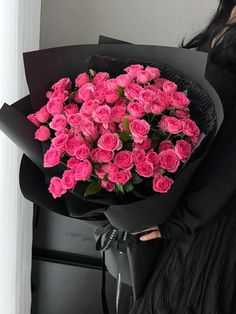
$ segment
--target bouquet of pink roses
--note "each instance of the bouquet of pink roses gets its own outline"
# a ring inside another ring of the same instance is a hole
[[[156,192],[165,193],[169,191],[176,177],[190,156],[200,137],[200,130],[195,121],[190,118],[188,91],[180,92],[176,83],[162,77],[158,68],[139,64],[133,64],[123,69],[125,73],[112,78],[107,72],[96,72],[92,70],[79,74],[73,82],[68,78],[63,78],[52,85],[52,89],[46,93],[48,101],[41,109],[27,117],[38,127],[34,137],[41,142],[50,139],[51,144],[44,156],[44,167],[49,168],[61,163],[67,166],[61,177],[55,176],[51,178],[49,189],[55,199],[69,190],[73,190],[80,181],[88,182],[83,196],[93,195],[103,189],[109,192],[123,193],[132,191],[135,187],[143,181],[149,184],[151,189]]]
[[[0,116],[1,128],[25,153],[22,163],[20,179],[21,188],[25,196],[45,208],[68,212],[69,216],[92,221],[107,218],[113,226],[129,232],[151,226],[154,221],[159,224],[164,222],[176,206],[194,172],[204,157],[222,122],[222,108],[219,99],[207,82],[203,79],[205,58],[199,53],[166,47],[110,43],[94,45],[82,45],[49,49],[31,52],[24,54],[25,70],[30,94],[9,107],[6,103],[1,109]],[[32,168],[32,174],[27,171]]]

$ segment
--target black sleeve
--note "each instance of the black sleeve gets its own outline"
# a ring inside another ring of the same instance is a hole
[[[214,219],[218,214],[227,209],[227,204],[236,193],[236,110],[234,110],[227,121],[224,121],[219,132],[214,141],[211,148],[194,175],[184,195],[167,221],[159,225],[160,233],[163,238],[172,238],[186,234],[190,235],[196,230],[204,226]],[[235,207],[236,205],[236,197],[235,199]]]

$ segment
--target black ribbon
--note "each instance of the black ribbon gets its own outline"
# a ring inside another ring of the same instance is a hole
[[[96,250],[102,251],[103,255],[102,270],[102,285],[101,292],[102,302],[103,314],[109,314],[107,303],[106,294],[106,276],[105,255],[105,251],[109,249],[116,240],[118,246],[116,247],[118,256],[117,257],[117,274],[116,297],[116,314],[119,314],[119,304],[121,291],[122,277],[123,260],[124,255],[127,251],[128,242],[129,238],[128,233],[123,231],[121,233],[118,229],[109,224],[97,229],[95,234],[99,236],[96,245]]]

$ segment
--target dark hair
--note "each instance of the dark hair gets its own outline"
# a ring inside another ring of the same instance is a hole
[[[217,38],[213,47],[209,49],[209,57],[212,62],[220,64],[220,65],[231,69],[236,67],[236,22],[230,23],[228,21],[232,10],[236,4],[236,0],[220,0],[220,2],[216,12],[207,27],[188,42],[185,44],[183,39],[180,47],[189,49],[194,48],[198,48],[208,43],[210,44],[214,38]],[[221,34],[221,33],[225,28],[226,30]],[[220,35],[217,37],[215,36]]]

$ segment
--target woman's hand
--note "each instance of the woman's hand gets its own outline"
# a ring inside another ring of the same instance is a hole
[[[141,241],[146,241],[158,238],[162,237],[161,236],[158,226],[155,226],[151,227],[142,231],[137,232],[133,233],[130,234],[135,235],[145,233],[145,235],[142,235],[140,238]]]

